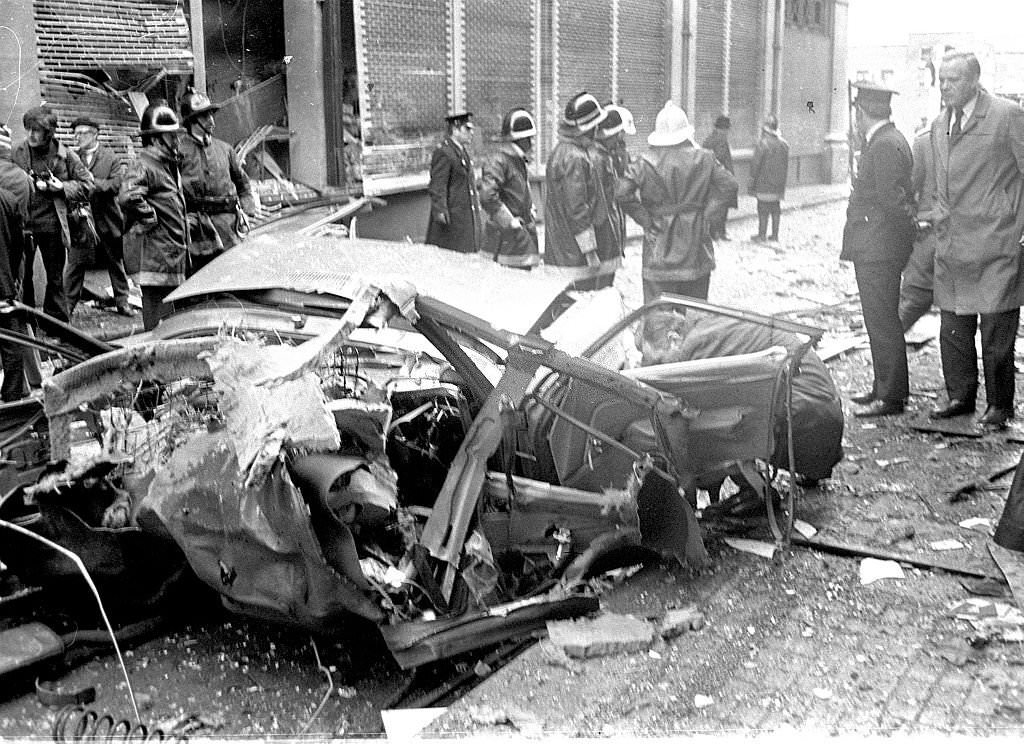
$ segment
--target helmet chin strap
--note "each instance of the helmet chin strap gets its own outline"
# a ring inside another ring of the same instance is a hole
[[[212,129],[210,129],[199,119],[193,122],[189,128],[189,134],[197,141],[205,147],[210,145],[212,141]],[[197,135],[196,130],[197,126],[201,131],[202,133]]]

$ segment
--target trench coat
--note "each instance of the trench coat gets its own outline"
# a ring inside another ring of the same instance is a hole
[[[943,217],[935,226],[936,252],[935,259],[934,302],[941,309],[961,315],[1005,312],[1024,306],[1024,253],[1019,244],[1024,228],[1024,109],[980,90],[972,116],[967,120],[960,135],[952,138],[947,134],[950,121],[948,111],[936,118],[931,127],[935,159],[936,197]]]
[[[481,206],[486,213],[484,250],[500,264],[517,267],[532,267],[540,263],[538,240],[526,158],[521,149],[511,142],[504,144],[484,166],[478,190]],[[521,227],[513,230],[510,225],[513,217],[520,219]]]
[[[643,278],[651,281],[692,281],[709,275],[715,266],[713,242],[709,231],[708,216],[719,210],[736,195],[737,181],[718,161],[710,150],[694,147],[689,141],[679,145],[652,148],[628,167],[625,175],[617,184],[616,197],[624,212],[630,216],[644,229],[642,271]]]
[[[715,128],[703,141],[701,146],[706,149],[711,150],[722,165],[731,174],[735,174],[730,145],[728,141],[728,132],[722,129]],[[735,196],[724,206],[727,208],[738,208],[738,200]]]
[[[425,242],[458,252],[473,253],[479,249],[482,233],[481,209],[475,183],[474,167],[471,157],[466,149],[457,145],[451,137],[446,137],[433,152],[430,169],[429,193],[431,205]],[[440,215],[447,216],[447,226],[437,220]]]
[[[94,153],[92,163],[87,167],[95,179],[95,187],[91,199],[92,210],[97,231],[102,238],[107,240],[121,238],[123,231],[123,215],[116,201],[127,166],[120,155],[107,146],[100,144]],[[74,150],[84,164],[85,156],[80,150]]]
[[[255,205],[251,192],[250,180],[241,165],[233,148],[222,140],[211,138],[208,144],[203,145],[190,135],[181,137],[181,177],[189,220],[191,242],[189,252],[195,256],[209,256],[216,255],[240,243],[241,239],[235,229],[237,203],[248,216],[255,213]]]

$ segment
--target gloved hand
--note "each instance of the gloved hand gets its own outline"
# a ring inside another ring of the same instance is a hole
[[[438,224],[445,225],[445,226],[449,225],[449,218],[446,212],[440,212],[435,215],[435,220]]]

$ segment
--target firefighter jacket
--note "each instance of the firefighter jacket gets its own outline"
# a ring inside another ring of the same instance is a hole
[[[668,147],[652,147],[640,158],[630,165],[625,176],[618,183],[616,196],[625,213],[631,216],[644,230],[642,278],[655,281],[691,281],[709,275],[715,265],[713,247],[707,217],[724,207],[736,193],[737,181],[719,162],[711,151],[696,147],[688,140],[681,144]]]
[[[37,206],[37,200],[52,200],[52,206],[56,213],[65,250],[71,248],[71,239],[68,218],[68,202],[88,201],[94,186],[94,180],[92,175],[74,152],[53,138],[45,159],[47,169],[65,185],[61,193],[32,191],[28,225],[30,230],[34,227],[32,215]],[[27,141],[23,141],[14,149],[12,160],[26,172],[32,171],[32,156]]]
[[[540,261],[532,197],[529,181],[526,155],[513,141],[504,144],[484,166],[478,190],[482,208],[486,213],[484,249],[498,263],[518,267],[536,266]],[[521,224],[519,228],[511,227],[512,218],[518,218]]]
[[[624,255],[625,231],[625,220],[621,209],[615,200],[615,190],[618,177],[624,173],[625,165],[615,140],[605,142],[597,140],[592,149],[592,159],[599,173],[601,186],[599,197],[603,203],[608,216],[607,220],[596,228],[596,234],[599,250],[603,254],[616,253],[620,256]],[[621,165],[622,173],[617,170]]]
[[[118,202],[125,216],[124,259],[126,269],[140,286],[176,286],[181,284],[185,277],[189,237],[179,164],[156,145],[152,143],[138,153],[121,185]]]
[[[597,227],[608,221],[607,206],[602,198],[602,186],[599,167],[593,160],[593,142],[587,137],[578,135],[573,127],[559,124],[559,140],[549,157],[546,170],[545,227],[545,247],[544,260],[546,264],[575,269],[580,279],[614,272],[621,263],[621,258],[613,246],[605,244],[599,247],[596,234]],[[587,266],[586,253],[596,253],[598,265]]]
[[[181,138],[182,167],[181,176],[189,220],[191,245],[189,250],[193,255],[202,256],[215,255],[238,244],[241,238],[235,230],[238,205],[249,216],[256,211],[249,180],[232,147],[222,140],[213,138],[205,145],[189,134]]]

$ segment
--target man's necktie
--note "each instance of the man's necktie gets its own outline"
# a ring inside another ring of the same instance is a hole
[[[963,109],[959,107],[954,107],[954,120],[950,132],[951,136],[956,136],[961,134],[961,122],[963,114]]]

